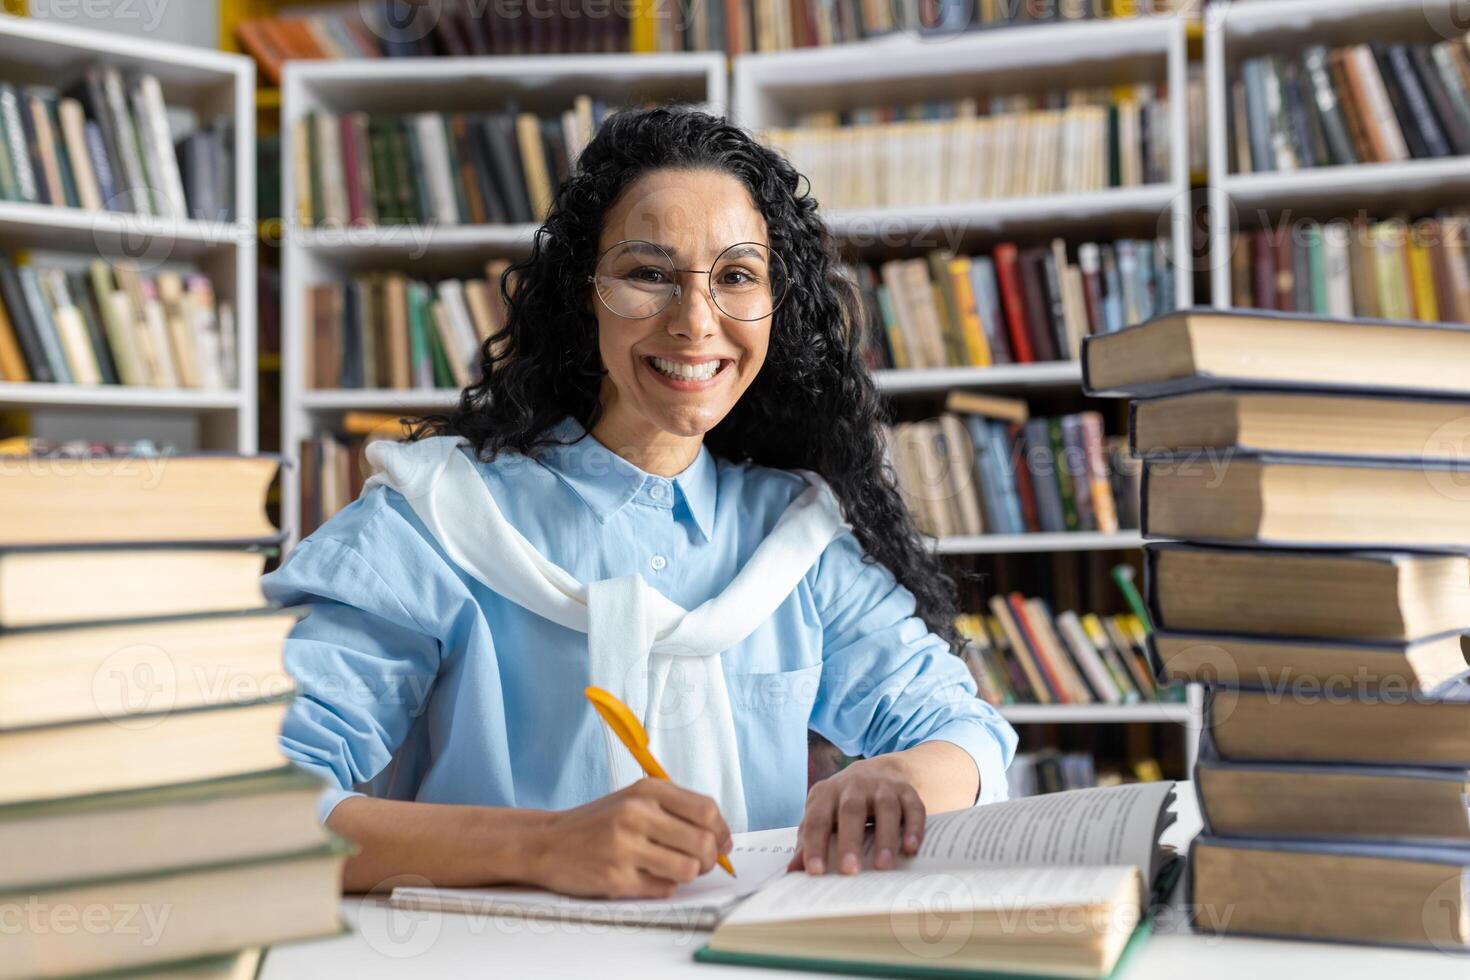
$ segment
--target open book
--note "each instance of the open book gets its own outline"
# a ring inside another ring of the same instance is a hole
[[[1100,977],[1110,974],[1138,927],[1148,890],[1172,854],[1158,846],[1159,836],[1172,821],[1173,782],[1158,782],[1056,793],[931,815],[919,855],[899,861],[899,868],[855,875],[783,873],[795,850],[795,827],[737,835],[730,856],[739,876],[733,879],[717,868],[662,900],[578,900],[535,890],[394,888],[390,903],[400,907],[492,915],[504,914],[692,928],[717,928],[699,960],[817,969],[923,966],[928,971],[1028,973],[1040,976]]]

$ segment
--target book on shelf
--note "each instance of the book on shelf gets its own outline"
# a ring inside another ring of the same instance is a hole
[[[308,354],[310,386],[317,389],[459,389],[478,380],[482,350],[506,325],[507,309],[500,289],[509,261],[494,258],[485,264],[483,278],[466,279],[443,278],[431,283],[397,272],[359,274],[347,282],[327,282],[306,286],[305,317],[311,344]]]
[[[1317,44],[1289,53],[1245,58],[1235,69],[1230,80],[1228,119],[1232,142],[1227,154],[1235,173],[1268,173],[1322,167],[1448,157],[1470,153],[1470,40],[1462,36],[1424,44],[1385,40],[1335,47]]]
[[[1464,323],[1470,321],[1470,262],[1466,256],[1470,237],[1470,218],[1463,209],[1442,209],[1436,214],[1411,221],[1403,217],[1372,221],[1365,216],[1320,222],[1305,218],[1233,235],[1231,304],[1235,307],[1310,313],[1341,318],[1355,317]]]
[[[1466,334],[1448,326],[1265,313],[1216,314],[1192,311],[1088,341],[1084,356],[1088,390],[1185,391],[1133,409],[1131,444],[1144,457],[1143,532],[1180,540],[1146,548],[1148,602],[1158,630],[1148,638],[1160,679],[1205,683],[1199,786],[1207,830],[1192,846],[1191,901],[1197,930],[1470,950],[1470,899],[1461,886],[1470,864],[1465,838],[1464,771],[1470,767],[1470,677],[1463,634],[1470,621],[1470,567],[1464,554],[1470,533],[1454,521],[1456,487],[1442,479],[1464,452],[1423,433],[1427,412],[1456,411],[1453,403],[1413,397],[1427,391],[1455,395],[1461,383],[1434,368]],[[1258,438],[1305,451],[1302,456],[1259,451],[1247,441]],[[1341,430],[1325,437],[1308,432],[1314,423]],[[1403,441],[1418,426],[1420,446]],[[1370,435],[1379,415],[1391,421]]]
[[[282,63],[289,59],[342,59],[638,52],[645,53],[715,50],[734,55],[842,44],[904,32],[917,35],[952,34],[981,29],[1172,12],[1185,9],[1192,0],[1137,0],[1118,13],[1104,0],[1074,0],[1045,4],[1009,3],[997,0],[960,4],[946,3],[939,12],[922,15],[916,5],[853,0],[695,0],[674,14],[655,5],[613,4],[548,9],[517,16],[473,0],[440,3],[427,30],[419,17],[405,18],[385,0],[381,3],[339,4],[308,13],[244,20],[236,28],[236,39],[272,84],[280,85]]]
[[[557,190],[612,108],[588,95],[579,95],[561,112],[545,116],[521,110],[517,99],[508,99],[503,110],[491,112],[422,112],[394,115],[361,111],[338,114],[318,109],[307,113],[290,125],[297,225],[335,228],[397,225],[496,225],[537,223],[545,217]]]
[[[85,265],[0,256],[0,380],[12,382],[50,382],[89,385],[120,385],[224,391],[234,388],[238,361],[236,326],[232,303],[217,298],[209,278],[197,272],[165,269],[146,275],[130,263],[91,259]]]
[[[963,658],[977,684],[979,696],[991,704],[1123,704],[1155,699],[1162,694],[1147,666],[1145,632],[1136,616],[1079,614],[1069,610],[1054,615],[1047,601],[1014,593],[989,597],[989,613],[964,613],[955,622],[966,641]]]
[[[89,66],[61,86],[0,84],[0,200],[165,217],[177,220],[229,221],[234,215],[233,130],[228,118],[202,119],[190,109],[165,105],[159,79],[150,72],[126,76],[115,66]]]
[[[9,857],[0,871],[0,902],[42,902],[55,907],[170,907],[169,927],[152,935],[137,929],[13,930],[0,937],[0,977],[52,977],[134,970],[156,975],[232,978],[259,963],[259,946],[340,932],[337,908],[341,870],[350,847],[330,834],[315,814],[322,783],[283,756],[278,734],[297,685],[284,666],[284,638],[305,610],[268,606],[258,580],[263,552],[217,544],[261,532],[266,491],[279,462],[272,458],[57,454],[8,457],[0,480],[14,525],[0,531],[0,765],[8,775],[0,789],[0,845]]]
[[[885,429],[886,445],[901,491],[923,533],[938,537],[1080,531],[1115,533],[1120,529],[1118,495],[1133,492],[1125,474],[1114,473],[1109,465],[1113,448],[1103,434],[1101,415],[1092,411],[1056,418],[1028,418],[1024,424],[951,411],[932,419],[899,423]],[[954,406],[985,409],[956,393]]]
[[[1220,310],[1197,307],[1166,314],[1128,329],[1085,338],[1082,359],[1084,389],[1088,394],[1145,397],[1195,390],[1235,387],[1288,389],[1334,389],[1366,393],[1460,395],[1470,393],[1465,373],[1457,368],[1470,357],[1470,329],[1454,324],[1336,318],[1251,310]]]
[[[1171,244],[1168,239],[1078,243],[1074,248],[1058,237],[1046,247],[999,243],[989,253],[965,256],[938,249],[921,256],[847,266],[847,275],[857,286],[866,315],[862,354],[870,369],[956,367],[1077,360],[1084,336],[1115,331],[1176,308]]]
[[[304,537],[358,497],[369,474],[365,451],[367,445],[379,439],[401,439],[405,433],[402,415],[363,411],[348,411],[343,414],[338,431],[322,432],[310,439],[303,440],[300,448],[301,474],[300,492],[301,506],[300,529]]]
[[[919,854],[894,870],[848,876],[782,875],[765,885],[724,916],[696,957],[699,961],[848,973],[877,971],[916,975],[1109,977],[1150,932],[1146,906],[1155,888],[1166,889],[1180,867],[1171,849],[1158,842],[1174,815],[1169,811],[1174,783],[1159,782],[1055,793],[929,816]],[[947,944],[941,967],[925,934],[925,917],[941,907],[971,923],[963,942]],[[1004,917],[1031,910],[1019,928]],[[887,924],[877,936],[871,926],[876,919]],[[897,913],[895,895],[905,896]]]
[[[981,200],[1081,193],[1168,183],[1170,154],[1169,96],[1164,85],[1139,84],[1105,89],[1087,88],[799,113],[788,126],[764,126],[755,133],[760,140],[785,154],[797,170],[808,177],[814,195],[827,210],[965,203]]]
[[[1109,787],[1135,782],[1158,782],[1159,763],[1149,755],[1134,755],[1130,748],[1127,757],[1117,763],[1110,759],[1101,761],[1090,751],[1061,751],[1055,748],[1018,752],[1006,770],[1009,798],[1020,799],[1046,794],[1096,787]]]

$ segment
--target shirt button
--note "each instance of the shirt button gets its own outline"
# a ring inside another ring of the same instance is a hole
[[[666,487],[661,483],[655,483],[650,488],[649,492],[652,499],[657,500],[661,500],[665,497]]]
[[[656,571],[660,571],[665,568],[667,562],[664,556],[660,555],[654,555],[650,561],[651,567]]]

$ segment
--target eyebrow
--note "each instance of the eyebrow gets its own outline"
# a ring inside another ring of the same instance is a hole
[[[765,256],[763,252],[752,243],[751,247],[741,248],[730,252],[726,258],[754,258],[764,260]],[[641,254],[656,255],[657,253],[646,246],[642,240],[636,240],[632,242],[624,243],[622,247],[627,252]],[[661,248],[677,263],[681,261],[679,250],[675,247],[661,243],[651,243]]]

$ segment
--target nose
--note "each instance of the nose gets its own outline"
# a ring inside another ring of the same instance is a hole
[[[704,289],[701,274],[686,274],[676,295],[665,310],[668,315],[666,326],[670,333],[688,340],[697,341],[711,336],[717,331],[719,314],[708,291]]]

